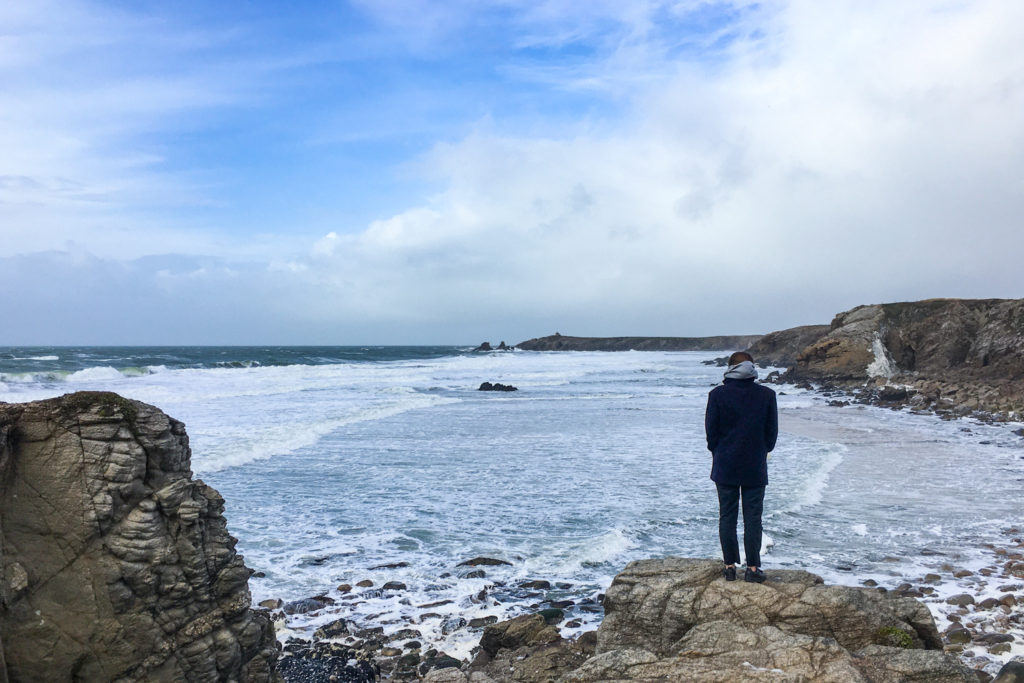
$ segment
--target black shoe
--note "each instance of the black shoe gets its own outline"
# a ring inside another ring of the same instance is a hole
[[[735,566],[730,566],[723,569],[723,574],[726,581],[735,581],[737,577],[736,572]]]
[[[744,582],[759,583],[763,583],[766,579],[765,573],[760,569],[752,570],[748,568],[745,570],[744,577]]]

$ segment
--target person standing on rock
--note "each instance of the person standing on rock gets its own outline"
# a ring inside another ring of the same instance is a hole
[[[709,393],[705,419],[707,446],[713,457],[711,478],[716,484],[719,502],[719,533],[725,567],[723,571],[726,581],[736,580],[736,566],[740,561],[737,533],[738,507],[742,498],[746,564],[744,581],[762,583],[766,577],[761,567],[760,552],[762,540],[762,510],[767,477],[767,457],[776,445],[778,422],[776,393],[771,389],[756,383],[757,373],[752,357],[747,352],[736,352],[730,356],[723,383]]]

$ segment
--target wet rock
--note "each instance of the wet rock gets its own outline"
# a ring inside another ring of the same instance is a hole
[[[993,682],[994,683],[1024,683],[1024,662],[1016,661],[1012,661],[1007,663],[1001,668]]]
[[[491,616],[482,617],[469,620],[468,625],[471,628],[479,629],[492,624],[497,623],[498,619],[496,616],[491,615]]]
[[[517,387],[500,383],[483,382],[477,390],[481,391],[510,392],[518,391]]]
[[[324,642],[316,642],[310,643],[292,640],[285,644],[284,653],[277,668],[287,682],[316,683],[376,683],[380,669],[372,662],[358,657],[355,651],[340,645]]]
[[[466,579],[485,578],[486,576],[486,571],[482,569],[477,569],[466,572],[460,577]]]
[[[349,584],[341,584],[336,589],[339,593],[344,594],[350,593],[353,587]]]
[[[467,626],[467,620],[461,617],[450,617],[443,622],[441,628],[442,634],[448,635]]]
[[[404,583],[396,581],[392,581],[385,583],[381,588],[386,591],[395,591],[406,590],[407,586]]]
[[[975,600],[973,596],[969,594],[964,593],[948,597],[945,602],[952,605],[960,606],[975,605]]]
[[[971,642],[972,638],[971,633],[967,629],[958,626],[946,632],[946,638],[950,643],[963,644]]]
[[[317,629],[313,635],[318,639],[323,639],[336,638],[350,633],[350,625],[348,621],[344,619],[337,619]]]
[[[543,618],[547,624],[555,624],[561,621],[564,617],[564,613],[561,609],[555,608],[541,609],[537,614]]]
[[[511,566],[512,563],[499,559],[484,557],[478,557],[458,563],[458,567],[469,566],[473,567],[482,566],[497,566],[504,565]]]
[[[274,599],[270,599],[264,600],[258,603],[260,607],[271,610],[280,608],[283,604],[281,600],[276,598]]]
[[[1005,643],[1014,641],[1014,635],[1003,633],[985,633],[974,636],[973,640],[980,643],[987,644]]]
[[[551,588],[551,582],[544,580],[531,580],[519,584],[520,588],[528,589],[547,590]]]
[[[329,602],[321,597],[313,597],[285,603],[281,609],[287,614],[304,614],[319,610],[333,603],[333,601]]]
[[[373,587],[374,584],[372,580],[365,579],[356,583],[356,586],[359,587],[366,588]]]
[[[390,570],[402,568],[406,568],[411,565],[407,562],[403,561],[401,562],[384,564],[371,567],[370,568],[371,571],[376,570],[382,570],[386,569]]]

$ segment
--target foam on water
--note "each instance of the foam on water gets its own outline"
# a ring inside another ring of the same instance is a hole
[[[17,358],[60,356],[58,361],[22,360],[7,366],[0,351],[0,401],[22,401],[58,395],[73,389],[110,390],[157,405],[188,425],[195,472],[225,495],[228,522],[248,565],[262,573],[250,581],[254,599],[299,599],[326,592],[338,601],[338,609],[291,617],[283,633],[310,634],[310,629],[340,616],[393,632],[410,625],[451,654],[466,655],[479,640],[479,630],[442,628],[448,619],[515,615],[556,600],[573,600],[567,618],[580,621],[569,633],[591,628],[602,618],[595,598],[630,560],[669,555],[718,557],[717,506],[702,429],[706,395],[723,370],[700,363],[715,353],[424,353],[355,349],[328,351],[277,349],[228,351],[155,350],[16,353]],[[916,580],[946,561],[973,571],[990,561],[984,543],[1001,543],[1002,529],[1024,518],[1019,488],[1024,474],[1024,441],[1011,432],[1020,425],[985,425],[862,407],[830,408],[813,392],[780,385],[781,437],[772,458],[765,507],[765,568],[805,568],[833,582],[854,584],[871,577],[885,587]],[[508,560],[512,566],[485,567],[485,577],[469,578],[459,562],[479,555]],[[482,381],[514,384],[520,391],[504,395],[475,391]],[[344,595],[335,587],[369,578],[376,586]],[[961,592],[967,584],[951,579],[936,586],[937,596]],[[520,589],[527,580],[549,580],[551,590]],[[381,592],[387,580],[407,584],[402,592]]]

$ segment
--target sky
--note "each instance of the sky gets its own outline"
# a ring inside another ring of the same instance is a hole
[[[204,2],[13,0],[0,10],[0,345],[209,344],[509,344],[557,332],[583,336],[752,334],[831,320],[836,313],[863,304],[941,297],[1024,298],[1024,4],[1016,0],[862,0],[734,2],[683,0],[376,0]]]

